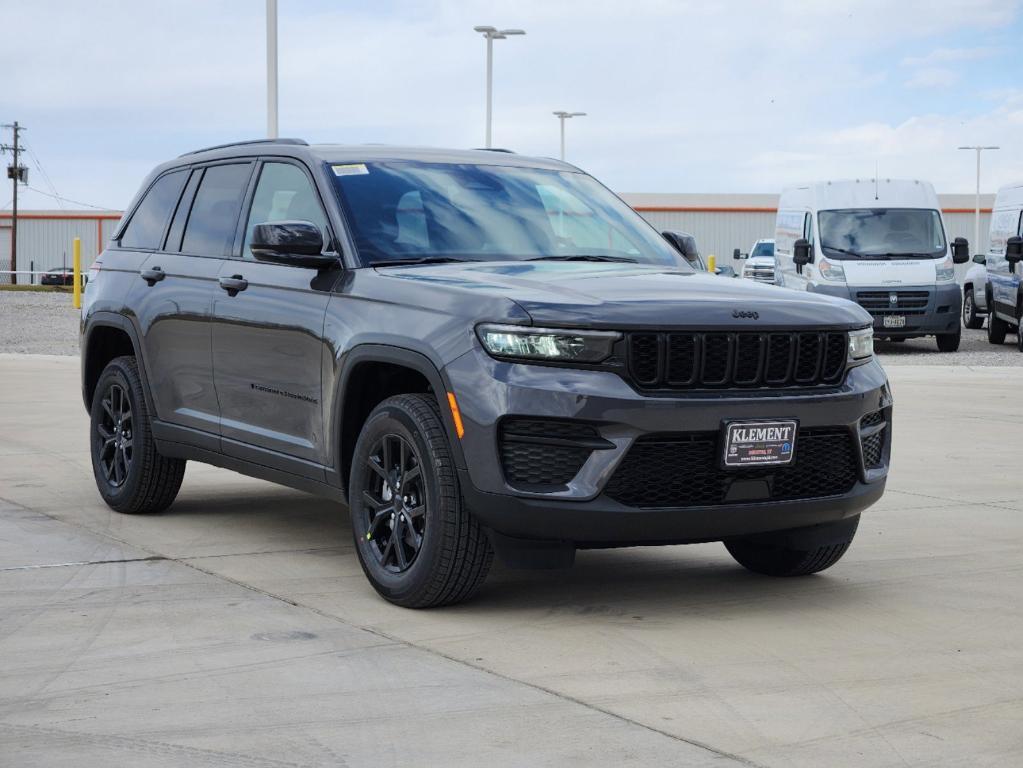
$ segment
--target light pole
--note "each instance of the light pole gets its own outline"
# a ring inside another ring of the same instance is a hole
[[[980,174],[981,152],[987,150],[997,150],[1001,148],[995,146],[959,146],[958,150],[974,150],[976,153],[976,186],[975,209],[975,226],[974,251],[975,253],[979,252],[980,242]]]
[[[570,118],[582,116],[586,116],[585,112],[554,111],[553,114],[559,118],[560,126],[560,158],[563,162],[565,159],[565,121]]]
[[[266,32],[267,36],[266,47],[267,79],[267,137],[273,139],[278,137],[278,67],[277,44],[277,0],[266,0]]]
[[[524,35],[526,31],[519,29],[507,29],[499,30],[492,26],[475,26],[474,31],[482,33],[486,40],[486,114],[485,147],[489,149],[492,145],[492,75],[493,41],[506,38],[513,35]]]

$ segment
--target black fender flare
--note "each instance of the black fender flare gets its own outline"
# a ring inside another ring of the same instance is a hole
[[[87,394],[86,375],[88,363],[87,356],[91,335],[96,328],[101,327],[115,328],[125,332],[131,342],[141,378],[148,412],[155,416],[156,413],[148,380],[147,368],[143,354],[138,331],[134,324],[127,316],[111,311],[96,311],[83,321],[83,329],[80,349],[82,378],[81,385],[83,400],[87,411],[91,411],[91,403]]]
[[[342,437],[344,425],[344,398],[349,386],[352,373],[361,363],[370,362],[389,363],[409,368],[423,375],[433,389],[447,434],[456,466],[461,469],[465,468],[465,459],[446,395],[451,389],[440,370],[429,357],[422,353],[406,348],[374,343],[364,343],[351,348],[342,356],[342,371],[336,382],[330,422],[330,434],[335,446],[333,474],[335,483],[347,492],[347,478],[343,477]]]

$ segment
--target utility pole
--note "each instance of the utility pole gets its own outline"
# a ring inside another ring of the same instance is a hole
[[[12,164],[7,169],[7,176],[12,180],[13,188],[11,239],[11,284],[17,284],[17,226],[18,204],[18,182],[27,183],[27,167],[20,165],[19,160],[20,149],[19,142],[19,134],[24,128],[16,121],[12,124],[5,124],[3,127],[12,129],[13,141],[12,145],[0,145],[0,150],[12,152],[13,158]]]
[[[975,209],[975,235],[973,247],[975,253],[979,253],[980,241],[980,184],[981,152],[987,150],[997,150],[1001,148],[995,146],[959,146],[958,150],[974,150],[976,153],[976,186]]]

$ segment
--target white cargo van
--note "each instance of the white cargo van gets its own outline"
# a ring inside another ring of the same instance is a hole
[[[969,261],[968,244],[962,237],[948,242],[937,196],[931,184],[916,180],[867,179],[817,182],[785,188],[781,195],[776,223],[775,246],[779,285],[832,295],[856,301],[873,315],[875,338],[900,339],[935,335],[939,351],[956,351],[960,342],[961,290],[955,278],[954,264]]]
[[[1015,328],[1017,334],[1018,348],[1023,352],[1023,285],[1021,261],[1023,252],[1023,184],[1015,184],[999,188],[992,212],[988,253],[986,254],[987,282],[985,292],[990,315],[988,323],[988,338],[991,343],[1002,344],[1008,331]]]

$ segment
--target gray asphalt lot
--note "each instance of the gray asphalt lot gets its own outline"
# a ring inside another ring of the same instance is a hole
[[[1023,508],[1018,447],[1023,418],[1019,368],[889,365],[897,409],[894,465],[884,500],[864,515],[855,545],[838,565],[815,578],[776,580],[744,572],[718,544],[582,552],[573,570],[551,573],[496,570],[475,601],[448,609],[412,612],[386,604],[368,587],[354,554],[345,510],[339,505],[207,466],[190,463],[179,500],[161,516],[121,516],[101,504],[91,477],[76,358],[0,354],[0,660],[0,764],[61,766],[504,765],[996,766],[1023,765],[1023,602]]]

